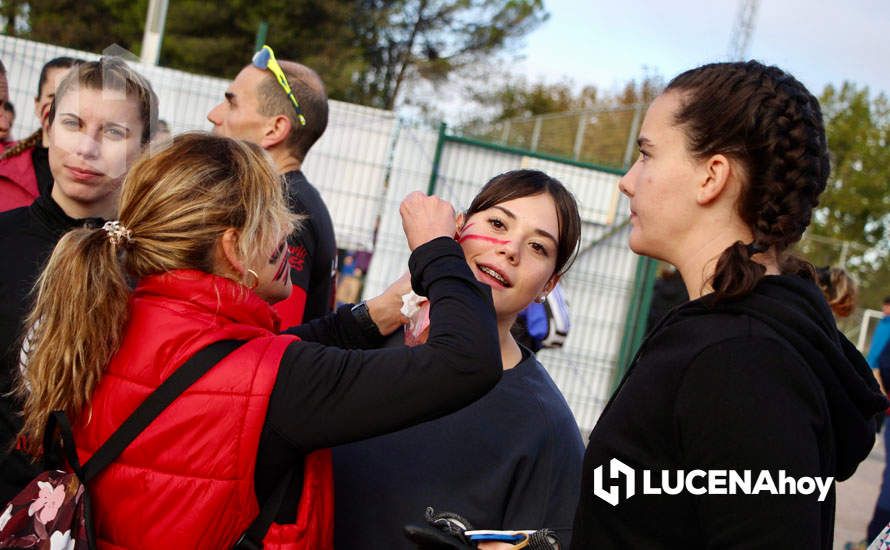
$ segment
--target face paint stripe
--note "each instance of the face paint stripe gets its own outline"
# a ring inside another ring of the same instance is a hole
[[[289,266],[289,252],[284,252],[281,259],[282,260],[274,277],[273,280],[277,281],[282,278],[286,275],[288,271],[287,267]]]
[[[503,240],[492,237],[473,234],[468,235],[464,235],[459,238],[458,243],[462,243],[469,239],[476,239],[501,245],[505,245],[510,244],[511,241],[507,240]]]

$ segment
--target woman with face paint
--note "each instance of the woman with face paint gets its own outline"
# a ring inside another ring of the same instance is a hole
[[[130,170],[122,191],[119,219],[102,226],[72,230],[61,239],[39,281],[36,304],[27,323],[33,336],[26,375],[17,388],[25,403],[23,437],[29,451],[37,453],[49,412],[63,409],[72,420],[80,462],[85,462],[151,392],[199,350],[224,339],[244,341],[164,410],[90,485],[99,547],[231,549],[262,508],[281,489],[299,503],[287,509],[273,505],[275,524],[265,538],[249,538],[256,546],[326,550],[332,548],[331,494],[324,484],[331,462],[317,450],[398,429],[454,411],[485,393],[500,377],[496,322],[488,287],[476,281],[454,239],[454,212],[449,203],[417,193],[407,196],[401,207],[404,228],[413,252],[410,262],[413,288],[431,298],[431,325],[428,343],[414,348],[372,349],[400,325],[401,285],[360,307],[343,306],[336,312],[281,334],[272,304],[287,297],[291,289],[285,240],[295,227],[280,178],[258,145],[204,134],[182,134],[151,158],[143,158]]]
[[[573,548],[832,548],[834,524],[834,481],[849,478],[874,445],[876,418],[888,406],[861,355],[837,329],[832,313],[816,282],[813,266],[789,252],[807,227],[829,176],[829,158],[819,102],[800,82],[782,70],[752,61],[710,64],[679,74],[650,106],[639,132],[639,158],[620,182],[619,188],[629,199],[631,218],[630,247],[636,252],[673,264],[680,272],[692,300],[673,309],[653,327],[590,435],[585,457],[581,497],[574,526]]]
[[[415,548],[402,532],[405,524],[423,524],[426,506],[461,514],[472,524],[482,529],[535,529],[547,526],[557,531],[564,544],[568,544],[578,491],[583,446],[575,420],[558,388],[531,351],[518,345],[510,331],[518,314],[534,300],[542,300],[569,267],[579,243],[581,223],[575,199],[560,182],[540,171],[519,170],[499,175],[487,183],[458,220],[456,236],[474,278],[491,288],[496,316],[503,377],[494,389],[474,404],[448,416],[406,430],[334,449],[336,499],[335,528],[337,549],[382,548]],[[400,334],[391,345],[403,345]]]
[[[31,302],[30,294],[43,265],[61,236],[73,228],[101,226],[105,220],[114,217],[124,175],[149,142],[153,125],[157,115],[157,99],[148,81],[117,58],[103,58],[99,61],[85,63],[70,71],[59,85],[55,101],[40,107],[46,113],[48,144],[45,159],[52,190],[24,206],[0,214],[0,502],[5,502],[19,491],[36,473],[28,460],[16,451],[9,452],[21,423],[21,403],[9,395],[18,370],[24,334],[24,319]],[[53,79],[58,75],[57,68],[47,72]],[[41,180],[39,163],[34,165]],[[25,159],[30,166],[31,157]]]

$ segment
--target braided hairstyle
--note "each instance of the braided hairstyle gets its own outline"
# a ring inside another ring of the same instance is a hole
[[[37,94],[34,98],[40,98],[49,76],[49,71],[53,69],[67,69],[83,63],[83,61],[75,58],[64,56],[60,56],[52,59],[42,66],[38,81]],[[42,140],[43,129],[41,125],[37,130],[27,137],[19,141],[13,146],[5,150],[0,156],[0,160],[17,156],[23,152],[41,144]]]
[[[737,206],[738,213],[753,233],[753,243],[737,242],[725,250],[719,258],[711,282],[717,300],[742,296],[750,292],[765,273],[765,266],[750,259],[754,254],[774,249],[782,274],[794,273],[810,279],[815,278],[812,265],[787,253],[787,249],[800,239],[810,220],[819,195],[826,187],[829,170],[829,159],[820,105],[815,97],[795,78],[777,67],[750,61],[708,64],[682,73],[670,82],[665,90],[681,93],[681,105],[674,120],[684,130],[688,148],[694,157],[703,159],[715,154],[724,154],[740,165],[744,180]]]

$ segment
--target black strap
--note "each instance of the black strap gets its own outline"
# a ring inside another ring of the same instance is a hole
[[[263,504],[259,514],[235,544],[233,550],[261,550],[263,546],[263,540],[284,501],[287,489],[291,484],[295,473],[292,468],[279,483]]]
[[[167,407],[187,389],[226,356],[246,342],[237,340],[223,340],[214,343],[197,352],[164,381],[155,391],[151,393],[91,457],[83,466],[82,482],[87,483],[116,459],[137,436]]]

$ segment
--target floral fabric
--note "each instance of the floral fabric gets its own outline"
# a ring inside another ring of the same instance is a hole
[[[55,550],[77,550],[89,548],[85,523],[84,488],[75,474],[55,470],[43,472],[34,479],[15,497],[5,506],[0,514],[0,548],[29,548]]]

